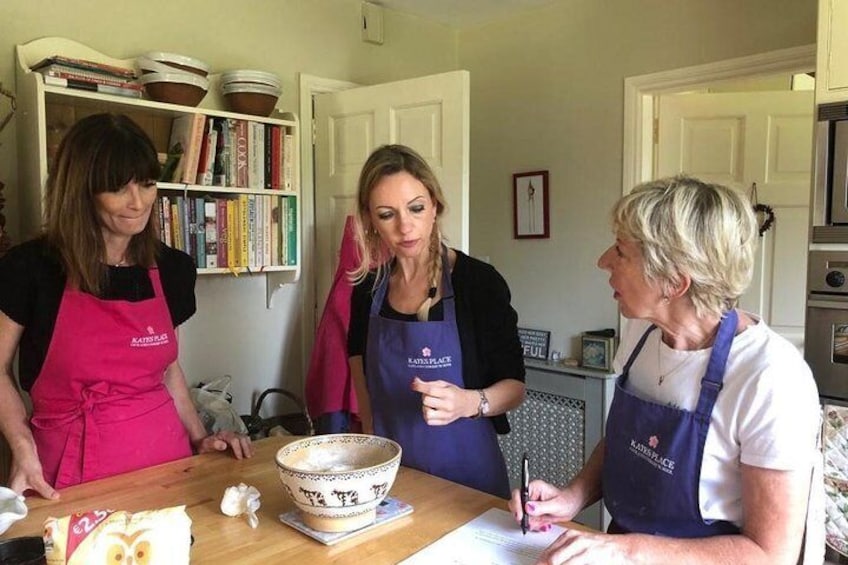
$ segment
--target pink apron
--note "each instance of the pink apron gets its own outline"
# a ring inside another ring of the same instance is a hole
[[[148,270],[154,290],[154,297],[144,301],[103,300],[76,290],[65,288],[45,362],[31,390],[33,409],[31,426],[46,481],[56,489],[162,463],[191,455],[189,436],[178,415],[174,402],[163,381],[165,369],[177,359],[177,344],[158,269]]]

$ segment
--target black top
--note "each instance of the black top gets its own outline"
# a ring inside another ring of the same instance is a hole
[[[18,375],[23,390],[30,390],[45,360],[65,287],[66,279],[58,252],[47,244],[45,239],[40,238],[17,245],[0,259],[0,310],[24,328],[19,347]],[[194,287],[196,279],[196,269],[191,257],[162,244],[157,262],[161,282],[174,327],[180,325],[192,316],[196,310]],[[152,298],[154,294],[152,283],[145,268],[133,266],[129,267],[109,267],[109,281],[103,299],[114,300],[139,301]]]
[[[457,260],[450,277],[456,298],[455,305],[462,357],[462,368],[465,387],[471,389],[484,388],[506,378],[525,381],[523,351],[517,332],[517,314],[510,304],[511,296],[507,283],[492,266],[456,250]],[[362,356],[364,365],[373,286],[375,276],[373,272],[352,290],[351,317],[348,336],[348,356]],[[392,308],[386,299],[381,307],[380,315],[389,318],[413,322],[417,320],[416,315],[399,313]],[[505,414],[490,418],[499,434],[504,434],[511,430]],[[431,308],[429,318],[434,321],[443,320],[443,307],[441,299]]]

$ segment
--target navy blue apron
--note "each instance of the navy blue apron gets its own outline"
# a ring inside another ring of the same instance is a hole
[[[699,490],[701,463],[712,410],[722,386],[727,359],[737,326],[737,312],[732,310],[723,316],[703,379],[696,410],[691,412],[641,399],[625,390],[630,368],[643,346],[649,334],[657,326],[650,326],[636,346],[618,379],[606,427],[603,472],[603,499],[614,521],[609,528],[610,533],[637,532],[683,538],[695,538],[739,533],[739,528],[727,521],[705,521],[701,516],[699,504]]]
[[[393,439],[403,447],[402,464],[507,499],[510,493],[506,465],[499,447],[495,430],[488,418],[461,418],[446,426],[429,426],[422,416],[422,395],[411,390],[411,383],[415,375],[425,381],[444,380],[461,388],[465,387],[462,375],[462,356],[455,311],[455,301],[446,250],[443,254],[442,298],[444,321],[402,321],[381,317],[379,313],[387,293],[389,277],[384,277],[375,292],[370,312],[366,358],[366,378],[371,404],[375,434]]]

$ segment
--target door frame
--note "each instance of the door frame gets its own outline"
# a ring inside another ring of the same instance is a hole
[[[749,78],[783,72],[808,72],[815,69],[816,57],[816,44],[810,44],[760,54],[625,78],[624,85],[624,100],[622,194],[629,192],[636,184],[650,179],[652,174],[654,97],[659,94],[667,94],[702,87],[719,81]]]
[[[300,72],[298,77],[299,97],[298,105],[301,124],[300,133],[301,163],[301,239],[301,275],[303,299],[301,306],[301,336],[302,358],[304,362],[301,384],[305,388],[317,326],[316,314],[318,306],[316,300],[315,247],[315,204],[314,151],[315,128],[313,106],[313,97],[317,94],[341,91],[362,85],[352,82],[315,76]]]
[[[636,184],[652,179],[654,148],[653,140],[655,108],[654,98],[660,94],[667,94],[704,87],[722,80],[736,80],[783,72],[808,72],[816,69],[816,44],[801,46],[699,65],[625,78],[624,85],[623,153],[622,172],[622,195],[627,194]],[[624,325],[624,317],[619,314],[619,329]]]

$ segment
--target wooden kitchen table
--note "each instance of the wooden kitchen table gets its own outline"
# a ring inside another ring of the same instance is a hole
[[[63,489],[60,501],[50,501],[34,496],[27,499],[29,510],[27,518],[13,525],[1,538],[41,534],[43,521],[49,516],[63,516],[78,511],[101,509],[140,511],[184,504],[191,519],[194,542],[191,552],[192,563],[290,563],[316,565],[323,563],[396,563],[492,507],[507,509],[506,500],[412,469],[401,467],[390,494],[414,507],[414,513],[332,546],[326,546],[280,522],[277,516],[293,508],[278,478],[274,458],[277,449],[296,438],[290,437],[272,437],[255,442],[256,452],[252,458],[238,461],[229,454],[213,453],[195,456],[150,468]],[[234,518],[223,515],[219,506],[225,488],[241,482],[255,487],[261,492],[258,529],[251,529],[244,516]]]

